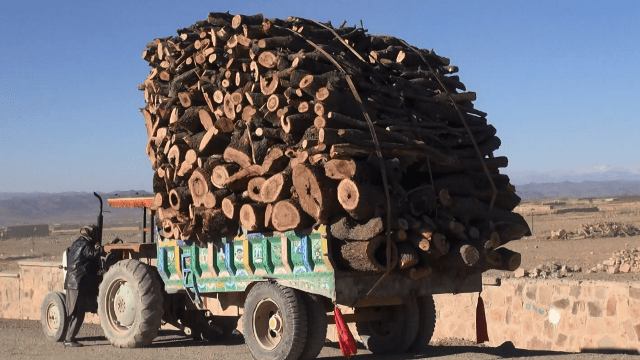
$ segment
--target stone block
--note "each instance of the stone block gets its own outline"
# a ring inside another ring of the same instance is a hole
[[[521,278],[525,276],[526,274],[525,270],[522,268],[518,268],[520,269],[516,269],[513,274],[515,278]]]
[[[617,317],[620,319],[625,319],[629,317],[630,316],[629,305],[629,301],[627,297],[626,296],[622,296],[618,295],[620,296],[616,296],[617,302]]]
[[[610,349],[617,348],[621,348],[621,347],[618,341],[614,340],[611,336],[607,335],[604,336],[598,340],[598,347],[601,348],[606,348]]]
[[[633,326],[633,329],[636,335],[637,341],[640,341],[640,324],[635,324],[637,325]]]
[[[637,340],[633,325],[630,319],[626,319],[621,325],[624,331],[624,335],[627,340],[633,342],[637,341]]]
[[[616,335],[616,336],[622,334],[624,330],[623,329],[622,325],[616,318],[608,317],[609,318],[604,318],[604,326],[601,331],[602,333],[602,331],[606,334],[613,336]]]
[[[21,312],[19,288],[19,273],[1,272],[0,275],[0,318],[11,319],[21,319],[22,317]]]
[[[570,290],[569,295],[577,298],[581,296],[582,290],[581,286],[577,285],[574,285],[570,287]]]
[[[551,341],[545,341],[538,339],[539,338],[535,336],[528,341],[527,342],[527,349],[536,350],[550,350],[552,345]]]
[[[602,309],[600,305],[598,303],[594,302],[588,302],[587,304],[589,316],[592,317],[601,317],[602,315]]]
[[[538,287],[537,302],[540,306],[550,306],[554,288],[554,287],[547,284],[545,284]]]
[[[568,338],[565,334],[559,334],[556,339],[556,341],[555,345],[559,347],[563,347],[563,346]]]
[[[528,285],[525,292],[526,298],[529,298],[527,299],[536,301],[537,285],[531,284],[529,285]]]
[[[630,317],[636,319],[640,318],[640,307],[639,307],[635,304],[630,304],[629,309]]]
[[[570,304],[570,300],[568,298],[564,298],[556,301],[554,301],[552,305],[556,308],[561,309],[566,309],[568,308]]]
[[[616,314],[617,300],[615,297],[611,297],[607,300],[606,307],[606,316],[615,316]]]
[[[597,346],[597,342],[595,338],[592,336],[588,335],[586,336],[582,336],[581,340],[579,344],[580,349],[595,349]]]
[[[557,325],[552,324],[547,320],[546,319],[543,323],[543,333],[545,337],[549,339],[554,339],[556,336]]]
[[[595,294],[597,299],[603,299],[606,297],[607,291],[607,287],[599,286],[598,285],[595,289]]]
[[[487,312],[487,321],[491,321],[493,322],[502,324],[504,321],[504,313],[505,315],[504,309],[500,308],[494,308],[488,311]]]
[[[629,297],[630,297],[634,299],[640,300],[640,289],[633,287],[629,287]]]
[[[586,326],[584,330],[586,334],[586,335],[595,336],[600,336],[603,334],[603,330],[605,326],[605,324],[604,319],[600,318],[588,318],[586,322]]]
[[[585,306],[583,301],[574,301],[572,308],[572,313],[573,315],[577,315],[578,313],[583,311],[585,310]]]
[[[553,286],[554,290],[553,294],[553,299],[556,300],[560,298],[568,297],[569,296],[570,288],[569,284],[564,283],[560,283]]]

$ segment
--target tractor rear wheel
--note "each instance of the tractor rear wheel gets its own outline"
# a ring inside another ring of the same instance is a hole
[[[134,259],[121,260],[111,267],[105,275],[99,289],[98,304],[98,313],[105,335],[112,345],[121,348],[135,348],[149,345],[156,336],[160,327],[163,312],[161,286],[154,269]]]
[[[433,335],[436,323],[436,309],[434,299],[432,295],[418,297],[419,317],[419,324],[418,333],[412,347],[416,351],[422,352],[426,350]]]
[[[368,321],[356,321],[356,327],[359,335],[366,348],[374,354],[397,353],[402,353],[408,350],[416,338],[418,332],[419,322],[419,310],[417,302],[415,298],[411,298],[407,303],[401,305],[373,307],[375,311],[386,312],[392,312],[392,321],[380,321],[376,320]],[[358,314],[360,308],[356,308],[354,313]]]
[[[305,346],[299,359],[314,359],[318,356],[325,344],[328,326],[327,319],[327,313],[323,299],[320,295],[300,292],[300,294],[304,301],[307,310],[308,326],[308,334]]]
[[[307,339],[307,313],[304,301],[296,290],[273,283],[267,282],[262,282],[255,285],[249,292],[245,301],[243,317],[243,330],[245,341],[254,358],[262,360],[292,360],[299,359]]]

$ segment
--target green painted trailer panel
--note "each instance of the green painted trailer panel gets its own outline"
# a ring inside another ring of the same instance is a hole
[[[330,258],[325,225],[312,232],[292,231],[281,233],[250,233],[231,239],[224,238],[220,241],[203,244],[194,241],[158,239],[157,269],[165,284],[165,290],[170,293],[186,289],[198,293],[244,291],[252,282],[273,279],[298,289],[335,299],[335,270]]]

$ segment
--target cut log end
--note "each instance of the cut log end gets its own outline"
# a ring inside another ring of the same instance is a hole
[[[312,225],[313,221],[302,209],[298,203],[292,200],[284,200],[276,203],[273,207],[271,220],[275,229],[279,231],[285,231],[295,229],[301,229]]]

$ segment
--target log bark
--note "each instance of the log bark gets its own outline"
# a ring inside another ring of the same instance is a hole
[[[207,240],[213,242],[219,241],[223,238],[234,238],[238,233],[238,222],[230,219],[224,215],[221,209],[210,209],[201,214],[202,228],[202,233]]]
[[[191,194],[188,187],[180,187],[172,189],[169,193],[169,201],[172,208],[178,211],[187,211],[190,204],[191,206],[192,202]]]
[[[369,260],[380,272],[387,272],[387,265],[389,265],[389,269],[393,269],[397,267],[399,258],[398,257],[398,249],[395,242],[387,242],[386,236],[380,235],[373,238],[367,242],[366,253]],[[387,246],[390,246],[391,250],[391,258],[387,262]]]
[[[411,268],[419,262],[419,257],[416,248],[412,246],[410,242],[401,242],[397,244],[399,260],[398,265],[399,269],[404,269]]]
[[[340,216],[330,219],[328,228],[332,237],[342,240],[361,241],[366,241],[380,234],[384,231],[383,219],[379,217],[373,218],[363,222],[358,222],[349,216]]]
[[[367,248],[369,243],[364,241],[334,241],[333,244],[334,245],[332,253],[337,266],[340,270],[364,272],[377,272],[381,271],[367,258]]]
[[[243,191],[247,189],[248,184],[250,180],[261,175],[262,175],[262,167],[259,165],[251,165],[240,170],[227,178],[223,186],[233,191]]]

